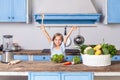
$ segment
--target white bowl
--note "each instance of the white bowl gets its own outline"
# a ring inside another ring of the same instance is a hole
[[[84,65],[91,66],[99,66],[97,67],[102,66],[106,66],[111,65],[111,58],[109,54],[107,55],[91,55],[85,54],[81,54],[82,58],[82,61]]]

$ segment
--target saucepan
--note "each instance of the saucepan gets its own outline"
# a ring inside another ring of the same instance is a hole
[[[79,46],[79,45],[83,44],[85,40],[83,36],[80,35],[80,27],[78,30],[78,36],[77,34],[74,38],[74,44]]]

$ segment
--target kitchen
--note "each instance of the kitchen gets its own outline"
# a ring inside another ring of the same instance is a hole
[[[34,20],[34,14],[39,13],[64,13],[77,13],[81,12],[81,7],[79,7],[83,4],[78,0],[62,0],[58,1],[54,0],[32,0],[31,10],[30,12],[31,14],[30,19],[32,20],[29,24],[23,23],[18,23],[12,22],[14,23],[5,22],[1,22],[0,25],[0,42],[2,45],[2,35],[5,34],[9,34],[13,35],[13,41],[21,45],[23,49],[37,50],[48,49],[50,46],[45,37],[38,26],[38,25]],[[107,42],[113,44],[117,47],[118,51],[120,49],[119,42],[120,42],[119,33],[119,29],[120,24],[105,24],[104,20],[105,16],[105,9],[104,7],[106,6],[105,1],[101,0],[100,1],[96,0],[91,0],[93,3],[97,12],[101,14],[102,15],[102,19],[96,24],[98,25],[88,26],[90,25],[86,26],[83,25],[82,28],[80,25],[80,33],[85,39],[85,44],[95,44],[102,43],[104,37],[105,42]],[[48,26],[47,29],[49,33],[51,36],[55,33],[57,32],[64,33],[64,26],[60,27],[53,26]],[[70,37],[73,39],[76,34],[78,34],[78,31],[75,31]],[[73,41],[71,45],[71,46],[66,48],[75,48],[74,45]],[[86,8],[87,6],[88,10],[93,10],[89,8],[90,7],[86,5]],[[58,7],[53,7],[56,6]],[[83,8],[82,10],[84,10]],[[68,28],[69,30],[69,27]]]

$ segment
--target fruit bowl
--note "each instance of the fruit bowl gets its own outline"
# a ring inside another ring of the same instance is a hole
[[[99,66],[97,67],[102,66],[107,66],[111,65],[111,58],[109,54],[107,55],[98,55],[100,56],[96,55],[91,55],[85,54],[81,54],[82,58],[82,62],[84,65],[91,66]]]
[[[89,66],[106,66],[111,65],[111,59],[117,52],[117,50],[114,45],[108,44],[98,44],[96,45],[81,45],[80,47],[82,60],[83,64]]]

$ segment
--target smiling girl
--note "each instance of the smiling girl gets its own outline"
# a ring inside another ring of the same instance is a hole
[[[52,37],[54,38],[51,38],[46,30],[44,25],[41,25],[41,29],[44,33],[48,40],[48,41],[51,45],[50,52],[51,50],[51,57],[55,54],[63,54],[65,57],[65,45],[67,41],[67,40],[73,31],[77,29],[77,27],[76,26],[72,26],[68,33],[65,37],[64,39],[63,36],[61,33],[57,33]]]

